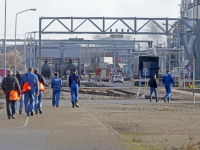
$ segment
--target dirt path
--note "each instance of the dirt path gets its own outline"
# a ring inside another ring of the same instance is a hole
[[[185,150],[196,150],[200,149],[200,105],[180,104],[167,104],[152,103],[148,104],[134,104],[128,105],[124,104],[110,104],[108,105],[88,104],[84,106],[94,112],[102,121],[110,125],[116,131],[125,138],[131,150],[176,150],[180,149]]]

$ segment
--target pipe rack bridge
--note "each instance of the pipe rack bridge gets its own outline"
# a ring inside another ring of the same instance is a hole
[[[120,34],[139,35],[143,34],[143,35],[147,34],[170,35],[179,35],[183,46],[189,60],[189,64],[192,64],[193,60],[193,59],[187,48],[186,41],[185,43],[184,36],[189,36],[196,35],[197,37],[196,41],[200,41],[200,20],[195,18],[187,18],[183,17],[179,18],[148,18],[126,17],[40,17],[39,20],[39,51],[40,63],[41,61],[41,44],[42,34]],[[196,63],[196,77],[200,77],[200,51],[198,51],[200,48],[200,42],[196,42],[196,51],[195,55]],[[47,30],[51,25],[55,21],[59,22],[64,28],[64,30],[62,31],[47,31]],[[96,31],[78,31],[79,28],[84,25],[86,21],[96,28]],[[127,27],[127,31],[126,33],[124,29],[120,32],[117,31],[119,30],[113,31],[112,28],[117,22],[120,22]],[[142,31],[144,28],[149,22],[153,23],[160,31],[157,32],[153,31]],[[188,30],[187,31],[182,28],[176,33],[171,32],[174,30],[176,26],[180,26],[180,27],[184,26],[188,28]],[[49,22],[50,23],[46,26],[42,27],[42,24],[44,20]],[[82,22],[77,26],[74,25],[75,21],[77,21],[78,20],[82,20]],[[112,21],[111,25],[107,27],[108,21]],[[173,21],[174,25],[172,26],[170,25]],[[41,63],[38,68],[41,69]],[[128,23],[128,22],[132,21],[132,24]],[[140,22],[146,22],[144,23],[140,24],[142,23]],[[64,22],[68,22],[69,23],[64,23]]]

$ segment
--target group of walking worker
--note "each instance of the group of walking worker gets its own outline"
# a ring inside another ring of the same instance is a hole
[[[38,113],[42,114],[42,104],[43,90],[41,90],[40,84],[45,85],[45,80],[44,78],[39,72],[37,68],[33,73],[33,68],[29,66],[28,71],[28,72],[22,75],[20,71],[16,71],[16,77],[14,76],[12,71],[10,70],[7,71],[7,77],[4,78],[2,82],[1,87],[5,94],[6,100],[6,107],[8,119],[12,119],[11,118],[15,119],[16,117],[18,105],[19,102],[19,114],[22,114],[23,104],[25,107],[25,112],[27,116],[33,116],[35,111],[35,114],[39,114]],[[80,85],[80,79],[79,75],[76,74],[76,69],[74,69],[72,74],[70,75],[69,80],[69,85],[71,93],[71,98],[72,108],[77,107],[79,107],[78,100],[78,93]],[[60,77],[59,79],[59,73],[55,71],[55,76],[51,81],[51,88],[53,89],[52,104],[53,107],[59,107],[59,104],[62,87],[62,81]],[[12,90],[17,91],[20,96],[20,100],[13,100],[9,99],[10,94]],[[28,84],[28,90],[24,91],[23,86],[23,85]]]
[[[175,82],[173,77],[170,73],[170,70],[167,70],[167,72],[163,77],[162,81],[165,86],[166,94],[163,98],[164,100],[164,102],[166,102],[168,101],[169,104],[171,100],[170,99],[172,88],[172,86],[173,82],[176,86],[176,82]],[[157,87],[156,74],[153,74],[153,77],[149,80],[150,92],[150,102],[152,102],[152,93],[154,92],[155,94],[156,102],[159,102],[157,95]]]
[[[26,72],[22,77],[20,71],[17,71],[17,73],[16,77],[11,74],[13,74],[11,70],[7,70],[7,77],[4,78],[2,82],[1,87],[5,94],[6,100],[6,107],[8,119],[12,118],[15,119],[16,114],[18,105],[18,101],[14,100],[9,100],[9,97],[11,90],[17,91],[20,94],[21,98],[19,102],[19,114],[22,114],[23,103],[24,103],[26,115],[29,116],[29,115],[33,116],[34,112],[37,114],[39,113],[42,114],[42,97],[43,93],[41,89],[39,87],[39,83],[45,85],[45,81],[44,77],[40,74],[39,73],[37,69],[35,69],[35,73],[33,73],[33,68],[29,66],[27,74]],[[80,84],[80,79],[79,75],[76,74],[76,69],[74,69],[72,74],[69,77],[69,85],[71,94],[71,98],[72,108],[79,107],[78,100],[78,95]],[[59,73],[55,71],[55,76],[51,81],[51,88],[53,89],[52,106],[55,107],[59,107],[59,104],[62,87],[62,81],[60,77],[59,79]],[[167,72],[163,77],[162,81],[165,86],[166,94],[164,97],[164,102],[168,101],[169,103],[170,101],[170,97],[172,89],[172,83],[176,84],[174,80],[172,75],[170,74],[170,70],[167,70]],[[150,102],[152,102],[152,97],[153,91],[155,94],[156,102],[159,102],[157,95],[157,87],[156,74],[153,74],[153,77],[149,80],[150,92]],[[22,88],[23,86],[27,81],[30,88],[30,89],[22,94]]]
[[[8,119],[12,118],[15,119],[18,105],[18,101],[16,100],[10,100],[9,97],[11,91],[13,90],[18,92],[21,97],[20,96],[19,105],[19,114],[22,114],[23,102],[25,107],[25,112],[27,116],[31,115],[32,117],[35,111],[36,115],[38,112],[38,110],[41,115],[42,113],[42,92],[39,87],[39,82],[41,82],[44,86],[45,82],[44,77],[40,74],[39,73],[37,69],[35,69],[35,73],[33,72],[33,68],[29,66],[28,70],[29,71],[22,76],[20,72],[21,71],[17,71],[16,76],[16,78],[13,74],[11,70],[8,70],[7,73],[7,77],[4,78],[2,82],[1,87],[4,92],[6,96],[6,107]],[[23,93],[22,92],[23,86],[27,81],[28,85],[30,88],[29,90]]]
[[[78,95],[80,84],[80,79],[79,75],[76,74],[76,69],[73,69],[73,73],[69,76],[69,85],[71,94],[71,98],[72,108],[79,107],[78,100]],[[59,107],[60,96],[61,94],[62,85],[62,81],[59,77],[59,73],[57,72],[55,72],[55,76],[56,77],[52,78],[51,83],[51,88],[53,89],[52,106],[55,107]]]

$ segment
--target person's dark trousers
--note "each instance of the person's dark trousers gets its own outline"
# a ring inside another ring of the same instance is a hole
[[[151,87],[150,88],[150,103],[152,100],[152,95],[153,91],[155,94],[156,102],[158,102],[157,93],[157,88]]]
[[[15,105],[16,101],[10,101],[9,98],[9,94],[6,94],[6,104],[7,114],[8,118],[9,118],[15,114],[15,107],[16,109]],[[11,112],[12,110],[12,114]],[[10,111],[10,109],[11,109],[11,110]]]
[[[42,107],[42,91],[39,91],[39,96],[35,95],[35,111],[37,114],[39,108],[40,110]]]

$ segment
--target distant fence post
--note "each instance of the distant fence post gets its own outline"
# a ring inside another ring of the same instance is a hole
[[[178,79],[178,88],[180,88],[180,79]]]
[[[149,82],[149,79],[147,79],[147,89],[149,85],[148,86]]]

